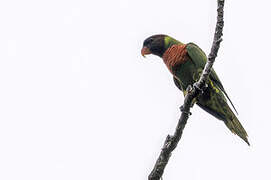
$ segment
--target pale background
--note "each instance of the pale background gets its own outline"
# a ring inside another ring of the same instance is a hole
[[[0,5],[0,180],[103,180],[107,179],[130,180],[146,179],[153,166],[168,133],[173,134],[180,113],[178,107],[183,103],[183,96],[175,86],[171,76],[159,57],[150,56],[146,59],[141,57],[140,50],[144,39],[153,34],[162,33],[168,34],[184,42],[195,42],[208,54],[210,49],[216,20],[216,0],[168,0],[133,0],[102,0],[98,1],[78,0],[17,1],[11,0],[1,0]],[[218,180],[253,179],[270,180],[271,153],[270,83],[270,1],[256,1],[240,0],[238,1],[226,1],[224,39],[215,66],[217,72],[239,113],[239,118],[249,134],[251,148],[229,131],[225,125],[197,107],[194,107],[183,136],[166,169],[163,179],[208,180]]]

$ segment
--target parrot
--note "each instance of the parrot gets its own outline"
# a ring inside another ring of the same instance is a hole
[[[151,36],[144,40],[142,49],[141,50],[141,55],[144,57],[150,54],[158,56],[161,58],[168,69],[173,76],[173,80],[178,89],[182,91],[184,96],[187,94],[187,89],[189,85],[192,85],[199,80],[199,79],[207,61],[207,57],[203,50],[198,46],[191,42],[186,44],[179,41],[167,35],[161,34]],[[212,67],[210,74],[206,83],[206,87],[200,96],[193,100],[193,104],[195,103],[201,108],[218,119],[224,122],[228,129],[234,134],[238,135],[242,139],[249,145],[248,136],[246,131],[227,102],[228,100],[237,114],[238,114],[233,104],[225,90],[221,82],[213,68]]]

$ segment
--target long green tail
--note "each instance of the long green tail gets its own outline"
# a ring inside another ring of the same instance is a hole
[[[224,121],[226,125],[231,131],[233,133],[237,135],[241,138],[249,145],[250,145],[249,140],[248,142],[248,137],[247,133],[235,115],[234,114],[234,118],[229,120],[224,120]]]
[[[241,138],[249,145],[247,132],[246,131],[241,124],[227,103],[227,101],[221,91],[216,92],[213,87],[209,86],[203,95],[199,97],[198,98],[197,104],[203,109],[217,118],[223,121],[226,125],[231,131],[233,133],[237,135]]]

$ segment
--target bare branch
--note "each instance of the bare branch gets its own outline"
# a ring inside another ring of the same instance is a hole
[[[193,86],[194,87],[189,86],[187,90],[187,95],[185,96],[184,103],[181,109],[182,112],[177,125],[175,132],[173,136],[168,135],[164,143],[163,147],[154,167],[154,168],[148,178],[150,180],[159,180],[162,176],[165,168],[168,162],[172,152],[177,146],[178,143],[182,136],[183,130],[184,129],[190,114],[190,110],[192,103],[193,99],[198,97],[202,93],[202,89],[206,86],[206,82],[207,80],[216,57],[222,40],[224,22],[223,18],[224,12],[224,0],[217,0],[218,7],[217,10],[217,20],[214,37],[212,46],[211,51],[208,57],[208,60],[206,64],[203,72],[200,78]]]

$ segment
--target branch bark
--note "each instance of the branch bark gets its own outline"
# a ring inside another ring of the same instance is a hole
[[[192,103],[193,99],[198,97],[202,93],[202,89],[206,86],[206,82],[209,76],[212,67],[215,61],[222,39],[224,23],[224,4],[225,0],[217,0],[217,21],[213,41],[211,51],[208,57],[208,60],[202,73],[200,78],[197,82],[193,84],[193,87],[189,86],[187,90],[188,92],[184,99],[184,103],[181,107],[182,112],[177,125],[175,132],[173,136],[168,135],[164,143],[163,147],[159,156],[152,171],[148,177],[149,180],[159,180],[162,176],[165,168],[168,162],[173,150],[176,148],[178,143],[182,136],[182,134],[190,114],[190,110]]]

